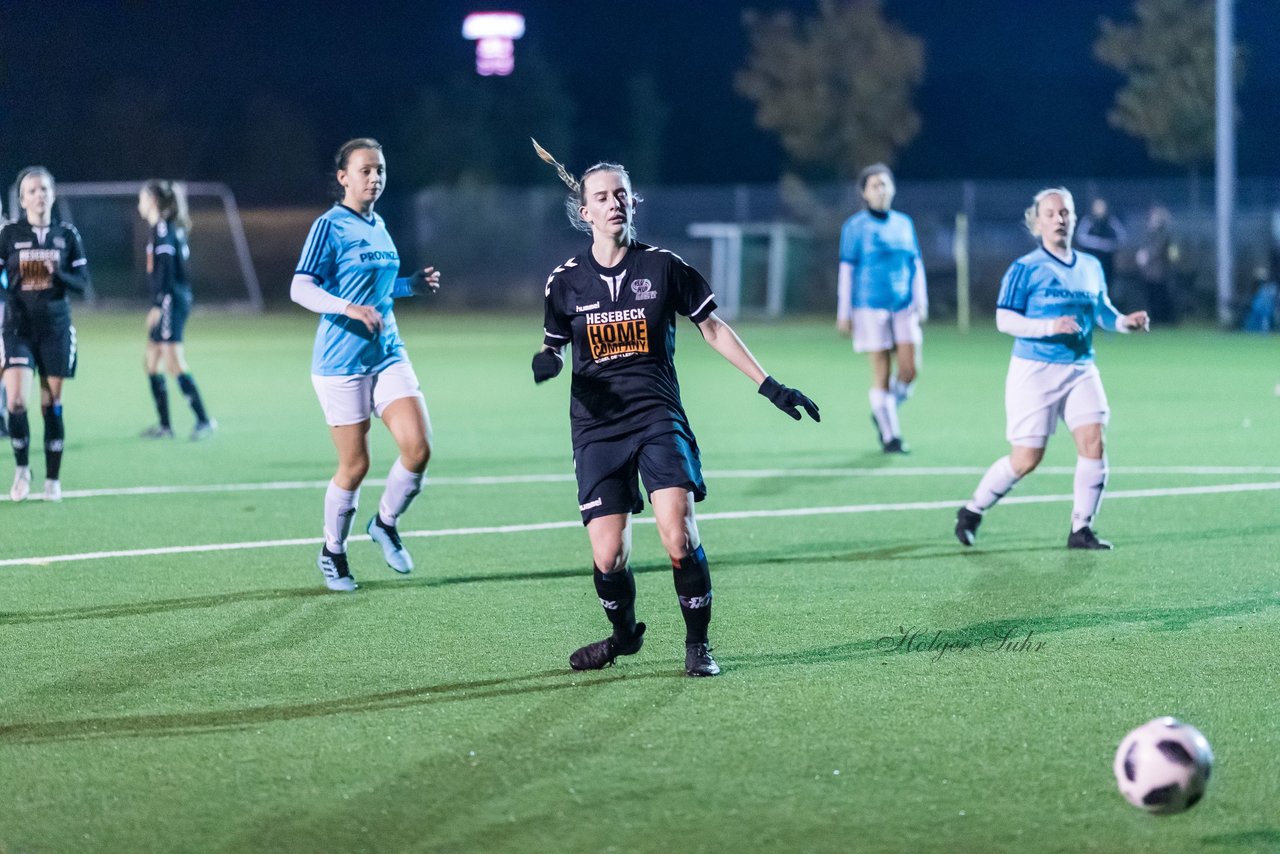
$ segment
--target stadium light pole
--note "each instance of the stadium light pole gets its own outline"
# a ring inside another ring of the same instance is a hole
[[[1235,152],[1234,101],[1233,0],[1216,0],[1215,113],[1216,125],[1215,144],[1216,148],[1215,181],[1217,273],[1217,312],[1219,324],[1228,328],[1232,323],[1234,268],[1233,224],[1236,174]]]

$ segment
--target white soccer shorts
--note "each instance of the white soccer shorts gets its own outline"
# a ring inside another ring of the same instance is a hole
[[[312,381],[328,425],[339,426],[358,424],[375,415],[381,417],[387,406],[395,400],[407,397],[423,398],[419,382],[410,362],[395,362],[378,374],[335,376],[312,375]]]
[[[1096,364],[1061,364],[1012,357],[1007,375],[1005,400],[1007,420],[1006,437],[1011,444],[1026,447],[1043,448],[1054,433],[1059,419],[1064,420],[1070,431],[1087,424],[1108,424],[1110,409]]]
[[[924,339],[918,313],[913,305],[895,312],[883,309],[852,308],[853,348],[856,353],[877,352],[894,349],[898,343],[910,343],[919,347]]]

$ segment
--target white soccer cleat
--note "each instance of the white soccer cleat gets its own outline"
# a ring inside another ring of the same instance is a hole
[[[11,501],[18,502],[25,500],[30,494],[31,475],[29,467],[25,466],[20,466],[15,469],[14,479],[10,492]]]
[[[397,530],[395,526],[386,526],[381,522],[380,515],[376,512],[368,524],[366,529],[373,542],[381,547],[386,564],[400,574],[406,574],[412,571],[414,567],[413,560],[403,545]]]
[[[56,479],[47,479],[45,483],[44,498],[45,502],[61,502],[62,498],[62,492],[60,480]]]

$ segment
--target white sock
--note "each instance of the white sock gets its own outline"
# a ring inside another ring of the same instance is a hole
[[[1091,525],[1099,510],[1108,477],[1108,465],[1105,455],[1100,459],[1078,457],[1074,480],[1074,500],[1072,514],[1072,532]]]
[[[872,387],[869,392],[870,407],[884,443],[900,436],[900,430],[897,412],[897,401],[891,392]]]
[[[351,491],[340,488],[331,480],[326,491],[324,503],[324,531],[327,549],[333,553],[346,553],[345,543],[351,530],[359,499],[359,489]]]
[[[895,376],[890,380],[890,390],[899,406],[904,402],[911,397],[916,382],[905,383]]]
[[[387,476],[385,488],[379,506],[380,519],[385,525],[394,527],[399,516],[404,513],[421,490],[426,473],[416,473],[406,469],[398,456]]]
[[[1004,456],[993,463],[983,476],[970,501],[966,506],[972,512],[981,513],[993,506],[1016,485],[1020,478],[1014,471],[1009,456]]]

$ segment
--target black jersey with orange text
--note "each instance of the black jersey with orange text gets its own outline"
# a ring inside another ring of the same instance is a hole
[[[56,221],[47,227],[34,227],[24,219],[0,227],[0,259],[7,275],[8,309],[6,322],[24,320],[39,322],[69,318],[68,292],[84,293],[89,281],[82,241],[77,230],[71,225]]]
[[[544,344],[557,348],[572,344],[571,424],[575,449],[593,441],[621,436],[671,421],[673,429],[689,431],[674,364],[676,315],[683,315],[700,324],[717,308],[710,286],[696,270],[670,251],[634,242],[619,264],[609,269],[597,264],[589,250],[557,267],[548,278],[545,290]]]
[[[187,269],[189,257],[189,249],[186,238],[186,230],[179,225],[160,220],[150,229],[149,240],[146,248],[147,256],[147,266],[152,306],[162,306],[165,296],[189,289]]]

